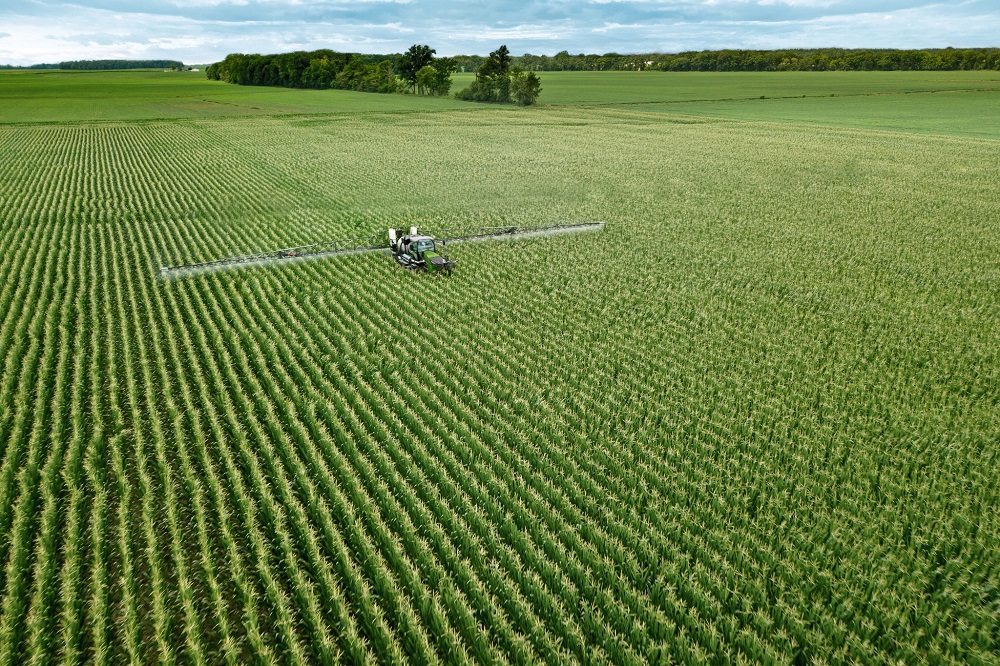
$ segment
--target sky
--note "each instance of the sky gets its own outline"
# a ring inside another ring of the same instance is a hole
[[[602,53],[665,52],[726,48],[765,49],[823,47],[866,48],[924,48],[1000,46],[1000,0],[654,0],[258,0],[78,0],[4,0],[0,5],[0,64],[22,65],[80,59],[173,59],[192,64],[216,62],[229,53],[273,53],[324,48],[365,53],[402,53],[413,43],[429,44],[439,55],[486,54],[505,43],[513,54]]]

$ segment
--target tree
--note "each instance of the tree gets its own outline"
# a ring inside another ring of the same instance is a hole
[[[509,72],[511,60],[507,46],[503,45],[495,51],[490,53],[489,59],[494,61],[497,65],[499,72],[505,75]]]
[[[334,87],[362,92],[371,92],[386,93],[397,92],[396,82],[390,61],[386,60],[379,63],[369,64],[357,58],[352,58],[347,64],[337,75]]]
[[[491,54],[476,72],[476,80],[467,88],[456,94],[459,99],[470,101],[504,103],[515,102],[522,105],[533,104],[541,90],[540,81],[534,73],[526,74],[518,67],[511,68],[512,59],[506,46],[504,45]]]
[[[430,84],[430,94],[440,96],[445,96],[449,94],[452,84],[451,74],[457,70],[457,65],[454,59],[450,58],[439,58],[433,60],[431,64],[435,71],[434,76]]]
[[[305,87],[322,89],[331,87],[340,69],[335,62],[331,62],[330,58],[315,58],[310,61],[310,65],[303,71],[301,78],[302,83]]]
[[[514,68],[511,73],[510,94],[514,102],[522,106],[526,106],[534,104],[541,91],[540,78],[533,72],[526,73],[518,68]]]
[[[497,50],[491,53],[487,60],[481,65],[477,71],[477,80],[490,79],[498,79],[509,75],[510,64],[511,60],[507,47],[504,45]]]
[[[434,68],[427,64],[416,73],[415,93],[422,95],[429,94],[429,92],[432,88],[436,72]]]
[[[433,55],[436,51],[428,46],[414,44],[399,58],[398,63],[399,76],[410,85],[411,89],[415,91],[417,86],[417,74],[422,68],[431,64],[433,60]]]
[[[450,58],[433,59],[430,64],[424,66],[416,73],[414,90],[417,94],[426,95],[442,96],[448,94],[452,85],[451,74],[455,71],[456,67],[454,60]]]

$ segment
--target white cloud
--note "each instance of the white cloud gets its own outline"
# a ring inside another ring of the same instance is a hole
[[[632,24],[610,23],[605,23],[603,26],[591,28],[591,32],[596,33],[604,33],[621,30],[644,30],[652,27],[647,24]]]
[[[818,8],[829,8],[838,4],[838,0],[758,0],[757,4],[761,6],[782,6],[795,7]]]
[[[196,8],[213,8],[221,6],[246,6],[250,4],[248,0],[170,0],[169,4],[174,7],[183,9]]]
[[[469,26],[456,30],[444,30],[440,32],[441,36],[446,36],[450,39],[465,40],[484,40],[494,42],[506,40],[554,40],[565,39],[571,32],[567,30],[560,30],[555,26],[531,25],[520,25],[500,28],[493,28],[485,26]]]
[[[757,0],[757,4],[763,7],[774,5],[783,5],[786,7],[821,7],[825,9],[838,4],[837,0]]]

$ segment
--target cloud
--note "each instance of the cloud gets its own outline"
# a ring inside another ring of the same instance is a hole
[[[401,52],[416,42],[430,44],[439,54],[486,53],[505,42],[513,53],[678,51],[717,48],[862,47],[917,48],[955,46],[996,46],[1000,35],[1000,7],[992,0],[795,0],[511,0],[500,4],[459,0],[146,0],[138,12],[134,0],[80,0],[72,5],[58,0],[38,0],[0,9],[0,63],[25,64],[87,58],[171,58],[193,63],[215,62],[231,52],[262,53],[322,48],[378,53]]]
[[[761,6],[776,5],[782,5],[792,7],[814,7],[826,9],[838,5],[837,0],[759,0],[758,4]]]
[[[565,39],[572,29],[555,25],[539,25],[518,25],[503,27],[477,26],[471,25],[455,30],[440,31],[440,35],[450,40],[484,40],[490,42],[532,40],[556,40]]]

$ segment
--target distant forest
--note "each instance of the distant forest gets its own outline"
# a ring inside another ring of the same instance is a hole
[[[19,67],[8,65],[0,65],[0,69],[51,69],[74,70],[111,70],[151,68],[160,69],[179,69],[184,67],[183,62],[172,60],[81,60],[77,61],[67,61],[51,64],[37,64],[26,67]]]
[[[35,64],[28,66],[0,65],[0,69],[5,70],[17,70],[30,69],[34,70],[43,69],[59,69],[59,64],[55,63],[51,64]]]
[[[178,69],[184,66],[182,62],[173,60],[82,60],[78,61],[68,61],[59,63],[59,69],[70,70],[104,70],[149,68],[164,69]]]
[[[612,53],[601,55],[572,55],[565,51],[552,56],[526,54],[513,59],[513,64],[529,71],[583,71],[638,70],[723,72],[756,71],[902,71],[925,70],[1000,70],[1000,49],[992,48],[904,50],[884,49],[826,49],[757,50],[721,50],[665,54],[657,53],[624,55]],[[475,71],[486,58],[478,56],[457,56],[455,60],[461,71]]]

